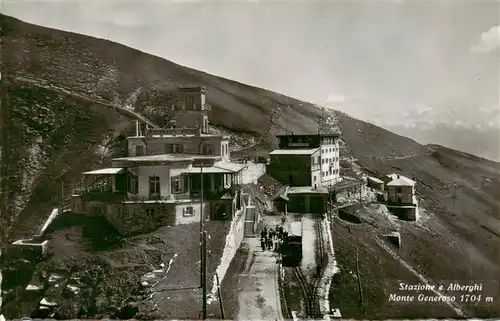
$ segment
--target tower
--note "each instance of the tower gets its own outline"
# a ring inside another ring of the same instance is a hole
[[[210,111],[210,107],[206,103],[205,95],[207,90],[202,86],[197,86],[195,87],[182,87],[177,89],[178,98],[178,102],[174,107],[176,114],[175,126],[178,128],[199,128],[201,133],[208,133],[208,112]]]

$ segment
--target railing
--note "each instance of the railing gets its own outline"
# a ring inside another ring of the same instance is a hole
[[[228,189],[210,190],[204,190],[203,192],[203,196],[205,200],[210,200],[217,199],[221,197],[225,194],[230,194],[228,195],[234,196],[233,188],[226,188]],[[201,193],[200,189],[195,191],[191,191],[190,193],[190,197],[195,198],[199,198],[201,197]]]
[[[163,195],[150,195],[146,196],[136,195],[131,194],[126,197],[125,200],[126,201],[145,202],[146,201],[159,201],[157,202],[164,201],[186,200],[191,198],[189,194],[190,193],[173,193],[175,194],[170,194],[165,196]]]
[[[172,136],[181,135],[179,136],[186,135],[196,135],[200,133],[200,128],[198,127],[187,127],[183,128],[173,128],[151,129],[147,129],[146,131],[146,135],[147,137],[156,136]]]
[[[88,191],[84,191],[80,194],[83,199],[90,200],[108,202],[112,202],[119,201],[126,197],[126,192],[122,191],[116,191],[114,192],[110,190],[86,190]]]

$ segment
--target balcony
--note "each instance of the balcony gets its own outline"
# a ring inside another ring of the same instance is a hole
[[[233,188],[224,188],[226,189],[210,190],[204,190],[203,192],[203,196],[204,200],[218,200],[222,198],[226,194],[231,197],[234,197],[235,193]],[[190,192],[190,197],[194,199],[202,198],[201,197],[201,191],[199,190],[195,190]]]
[[[146,135],[147,137],[158,136],[175,136],[192,135],[196,135],[200,134],[200,130],[199,127],[186,127],[182,128],[171,128],[151,129],[147,129],[146,131]]]
[[[119,202],[123,200],[126,196],[126,192],[122,191],[101,190],[90,190],[84,191],[79,194],[82,198],[83,200],[90,201],[113,202]]]
[[[165,195],[148,195],[148,196],[129,194],[126,198],[125,196],[124,201],[133,202],[139,202],[137,203],[144,202],[174,202],[178,200],[185,200],[190,199],[190,197],[188,193],[175,193],[177,194],[172,194],[164,196]]]

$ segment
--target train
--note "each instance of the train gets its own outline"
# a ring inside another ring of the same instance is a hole
[[[289,226],[288,236],[286,240],[285,239],[281,250],[282,262],[283,266],[292,267],[298,266],[302,259],[302,222],[292,222]]]

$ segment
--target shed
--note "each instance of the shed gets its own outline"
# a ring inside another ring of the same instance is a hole
[[[384,190],[384,181],[375,177],[368,176],[367,179],[367,185],[368,187],[382,191]]]

